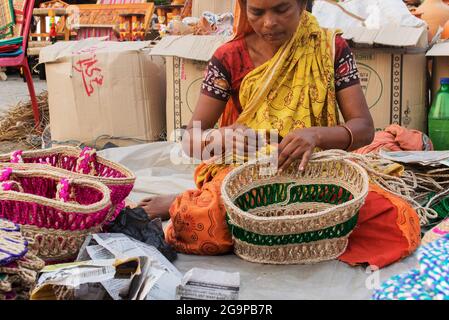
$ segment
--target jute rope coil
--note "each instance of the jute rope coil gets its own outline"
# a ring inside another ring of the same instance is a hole
[[[297,171],[299,163],[295,163],[286,171],[273,173],[269,160],[249,163],[237,168],[226,177],[222,186],[222,195],[227,212],[228,223],[235,242],[235,253],[242,258],[251,262],[275,264],[299,264],[314,263],[334,259],[342,254],[346,249],[348,238],[356,224],[358,212],[368,194],[369,180],[367,173],[361,166],[347,159],[326,158],[322,153],[314,156],[304,172]]]
[[[432,219],[438,219],[438,212],[432,207],[443,199],[449,197],[449,168],[431,169],[423,172],[424,169],[405,170],[400,176],[394,176],[383,172],[383,169],[395,164],[394,162],[383,158],[377,154],[361,155],[352,153],[348,153],[340,150],[331,150],[315,154],[313,159],[320,159],[339,160],[346,159],[355,162],[365,169],[370,177],[371,181],[383,189],[404,199],[415,209],[420,217],[420,221],[422,226],[428,225]],[[436,194],[428,200],[426,198],[430,192]]]

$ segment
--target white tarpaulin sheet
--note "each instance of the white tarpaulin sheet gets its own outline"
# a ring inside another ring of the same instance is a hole
[[[338,261],[326,262],[314,265],[276,266],[255,264],[244,261],[233,254],[216,257],[207,257],[180,255],[174,264],[183,274],[193,268],[200,268],[240,273],[241,281],[239,298],[245,300],[291,300],[308,299],[317,300],[340,299],[364,300],[370,299],[374,288],[390,277],[404,272],[416,267],[417,262],[414,256],[374,273],[362,267],[354,268]],[[99,153],[104,157],[122,164],[134,171],[137,176],[137,181],[135,189],[131,196],[131,201],[138,202],[142,197],[160,194],[180,193],[194,187],[193,178],[194,165],[176,165],[172,163],[170,155],[176,154],[173,149],[177,145],[170,143],[157,143],[131,147],[106,150]],[[180,158],[172,157],[178,163]]]

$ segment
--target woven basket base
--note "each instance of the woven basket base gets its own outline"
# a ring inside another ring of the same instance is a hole
[[[47,263],[62,262],[72,260],[77,256],[82,245],[88,235],[99,231],[99,229],[94,229],[82,231],[65,231],[45,229],[22,225],[22,234],[27,238],[33,239],[32,249],[36,252],[36,255]]]
[[[336,259],[344,253],[348,244],[348,237],[342,237],[344,238],[330,239],[309,243],[294,245],[270,246],[259,246],[246,243],[237,239],[234,239],[234,250],[235,254],[244,260],[255,263],[264,264],[286,265],[303,264],[312,264]]]

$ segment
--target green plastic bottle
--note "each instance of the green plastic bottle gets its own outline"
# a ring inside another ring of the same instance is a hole
[[[435,150],[440,151],[444,151],[449,150],[449,78],[442,78],[440,83],[441,85],[440,89],[437,93],[433,102],[429,115],[429,134],[434,146]]]

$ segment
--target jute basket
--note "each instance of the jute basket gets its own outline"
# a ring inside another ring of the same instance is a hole
[[[8,154],[0,155],[0,168],[11,167],[15,169],[31,170],[38,169],[43,169],[42,166],[50,166],[54,168],[54,171],[74,179],[89,179],[103,183],[111,190],[111,201],[114,207],[115,212],[111,219],[112,220],[117,216],[124,207],[124,201],[128,197],[134,186],[136,177],[130,170],[123,166],[103,158],[97,155],[95,150],[90,148],[79,149],[75,147],[64,146],[47,149],[28,151],[24,151],[18,150]]]
[[[22,233],[26,237],[34,240],[32,247],[40,258],[48,262],[59,262],[73,259],[77,254],[87,235],[99,232],[114,213],[114,209],[110,199],[110,191],[107,186],[99,182],[87,179],[68,179],[63,175],[48,167],[44,170],[13,170],[7,167],[0,172],[0,218],[8,220],[21,226]]]
[[[312,160],[303,173],[298,171],[299,163],[295,163],[283,173],[273,172],[267,162],[250,163],[237,168],[226,177],[222,186],[222,195],[227,212],[228,225],[234,240],[234,249],[236,254],[243,259],[251,262],[269,264],[309,264],[338,258],[346,249],[349,236],[356,225],[359,211],[368,193],[369,179],[365,169],[348,160]]]

